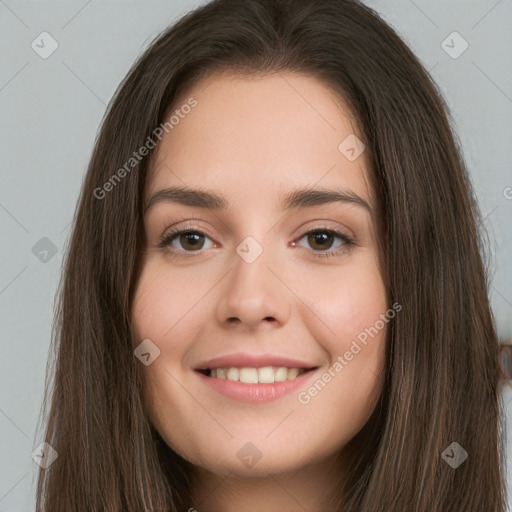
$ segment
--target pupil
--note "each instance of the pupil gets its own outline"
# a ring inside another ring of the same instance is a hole
[[[326,240],[332,236],[324,232],[313,232],[311,235],[314,241],[314,243],[318,243],[321,245],[323,242],[325,245]],[[325,249],[325,247],[320,247],[320,249]],[[331,245],[330,243],[329,246]]]
[[[191,248],[201,248],[202,244],[199,246],[196,244],[194,244],[194,240],[196,242],[200,241],[199,239],[201,235],[191,232],[181,235],[185,237],[186,243],[182,244],[185,248],[187,243],[191,243]]]

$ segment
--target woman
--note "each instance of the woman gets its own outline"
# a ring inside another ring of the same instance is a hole
[[[479,212],[458,144],[448,122],[448,110],[434,82],[396,33],[371,9],[355,1],[216,0],[192,12],[158,37],[134,66],[118,90],[106,114],[85,179],[68,254],[59,306],[57,361],[45,439],[60,456],[39,475],[37,510],[266,511],[504,511],[498,380],[496,369],[497,338],[487,295],[487,279],[479,250]]]

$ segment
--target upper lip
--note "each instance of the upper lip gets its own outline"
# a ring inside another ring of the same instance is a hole
[[[255,368],[270,366],[304,369],[309,369],[318,368],[313,364],[279,355],[265,354],[235,353],[204,361],[197,366],[195,370],[202,370],[218,368],[239,367],[257,367]]]

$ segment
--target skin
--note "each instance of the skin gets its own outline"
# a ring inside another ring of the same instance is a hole
[[[363,206],[337,202],[285,211],[280,207],[279,195],[296,188],[348,189],[373,204],[365,151],[354,161],[349,161],[337,147],[350,134],[360,136],[349,110],[326,85],[316,79],[291,72],[249,77],[223,72],[191,89],[174,108],[193,96],[199,103],[159,143],[145,194],[146,201],[159,190],[175,185],[204,188],[224,195],[230,205],[224,212],[167,202],[154,203],[145,213],[147,248],[133,304],[132,317],[137,343],[149,338],[160,350],[160,356],[144,368],[144,398],[149,418],[169,446],[196,466],[193,507],[211,512],[293,510],[324,511],[346,471],[342,458],[334,459],[367,422],[381,392],[386,327],[380,330],[308,404],[298,402],[298,391],[264,404],[250,404],[224,397],[203,384],[194,369],[201,361],[236,352],[277,354],[301,359],[319,367],[318,378],[330,369],[361,332],[373,325],[388,308],[384,284],[379,269],[375,219]],[[307,233],[317,228],[337,230],[354,238],[355,245],[327,259],[314,254],[338,251],[345,243],[335,236],[315,242]],[[254,238],[264,251],[253,263],[247,263],[235,250],[248,235]],[[171,244],[159,249],[158,244],[171,227],[194,229],[207,235],[194,241],[178,235]],[[262,453],[260,461],[248,468],[236,454],[249,441]]]

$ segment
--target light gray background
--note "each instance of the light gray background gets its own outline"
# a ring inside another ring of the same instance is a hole
[[[203,2],[187,0],[159,1],[105,1],[57,2],[0,0],[0,30],[2,63],[0,74],[1,155],[0,222],[2,237],[0,287],[1,322],[0,399],[0,512],[34,510],[33,497],[37,465],[30,456],[42,440],[36,436],[50,338],[54,298],[60,276],[62,257],[70,231],[70,224],[96,133],[109,99],[133,62],[154,37],[175,19]],[[501,340],[512,338],[512,237],[511,228],[512,198],[512,178],[512,0],[414,0],[367,1],[398,31],[437,81],[450,107],[491,238],[494,272],[490,292],[493,310]],[[59,43],[55,53],[43,60],[30,46],[44,30]],[[440,45],[455,30],[470,44],[467,50],[455,60]],[[46,236],[56,248],[56,255],[34,254],[33,247]],[[512,392],[506,386],[503,396],[507,406],[507,417],[512,416]]]

